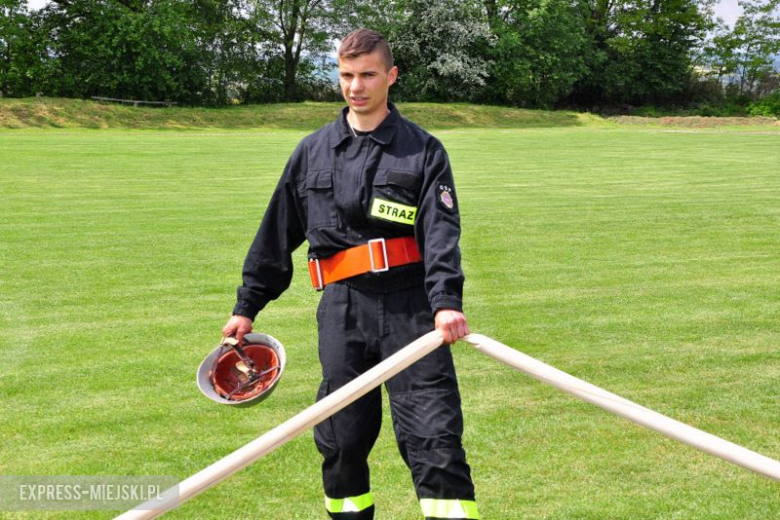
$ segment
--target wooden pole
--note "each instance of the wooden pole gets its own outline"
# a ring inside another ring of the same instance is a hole
[[[265,434],[163,493],[163,500],[151,500],[117,517],[122,520],[153,519],[213,486],[294,438],[353,402],[440,346],[443,340],[440,332],[434,331],[413,342],[397,353],[331,394]],[[483,335],[471,334],[462,339],[485,354],[541,381],[609,411],[722,459],[743,467],[776,481],[780,481],[780,462],[665,416],[568,374]]]
[[[611,412],[724,460],[736,464],[775,481],[780,481],[780,462],[668,417],[579,379],[483,335],[471,334],[463,339],[485,354],[539,380]]]
[[[395,354],[308,408],[227,456],[162,493],[162,500],[150,500],[117,517],[117,519],[128,520],[152,519],[196,496],[311,428],[361,397],[387,380],[440,346],[443,340],[440,331],[432,331],[411,343]]]

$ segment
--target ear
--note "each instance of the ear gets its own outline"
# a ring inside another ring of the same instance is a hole
[[[388,86],[389,86],[393,85],[396,81],[398,76],[398,68],[397,66],[393,66],[388,73]]]

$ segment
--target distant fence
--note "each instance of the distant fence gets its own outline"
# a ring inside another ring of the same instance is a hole
[[[135,108],[141,105],[162,106],[170,107],[178,104],[176,102],[164,101],[153,101],[133,100],[129,100],[114,98],[96,96],[92,96],[92,99],[97,101],[104,102],[111,102],[125,104],[132,104]]]

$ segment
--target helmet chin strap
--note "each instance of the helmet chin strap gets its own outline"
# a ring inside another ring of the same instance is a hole
[[[237,339],[232,337],[224,338],[222,344],[230,347],[236,352],[238,356],[244,364],[247,370],[241,370],[247,373],[251,376],[256,373],[255,368],[255,363],[249,358],[241,347]]]
[[[263,377],[275,371],[279,368],[279,365],[275,365],[259,373],[255,371],[251,373],[244,373],[236,378],[241,382],[236,388],[223,397],[227,399],[232,399],[235,394],[250,391],[255,384],[261,382]],[[240,362],[234,367],[237,371],[242,372],[240,366],[244,362]],[[241,381],[242,375],[246,380]]]

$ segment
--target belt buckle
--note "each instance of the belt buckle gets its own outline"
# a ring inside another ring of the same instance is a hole
[[[370,261],[371,268],[370,272],[375,273],[379,273],[389,271],[390,266],[389,265],[385,238],[378,238],[376,239],[372,239],[368,241],[368,246]],[[377,269],[374,257],[373,249],[372,245],[375,243],[380,243],[382,247],[383,258],[384,262],[384,267],[380,269]]]
[[[312,258],[308,261],[311,269],[311,264],[314,264],[317,277],[317,281],[318,285],[314,286],[317,291],[322,291],[324,287],[323,279],[320,262],[318,258]]]

